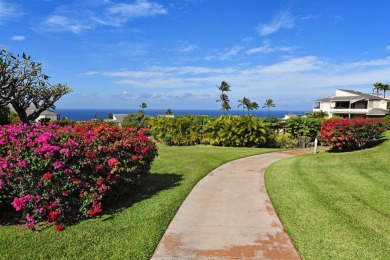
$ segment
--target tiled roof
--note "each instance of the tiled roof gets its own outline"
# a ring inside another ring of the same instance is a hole
[[[366,94],[362,92],[352,90],[348,90],[340,89],[339,90],[353,94],[358,96],[333,96],[325,98],[317,99],[313,101],[316,102],[321,102],[340,101],[357,101],[366,99],[373,100],[382,100],[383,98],[374,95],[368,94]]]

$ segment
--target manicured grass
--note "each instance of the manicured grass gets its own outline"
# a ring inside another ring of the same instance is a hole
[[[239,158],[262,153],[274,151],[273,149],[230,148],[205,146],[183,147],[168,147],[162,146],[159,150],[160,155],[153,164],[152,173],[144,187],[144,191],[139,195],[130,197],[99,218],[87,220],[66,229],[61,232],[57,232],[51,227],[38,233],[8,224],[3,224],[0,228],[0,259],[120,259],[149,259],[172,218],[185,198],[199,180],[212,170],[226,162]]]
[[[308,259],[390,259],[390,140],[386,141],[377,147],[360,151],[347,153],[327,153],[311,154],[285,159],[270,166],[266,173],[266,186],[272,202],[292,240],[303,258]],[[390,139],[390,131],[386,138]]]

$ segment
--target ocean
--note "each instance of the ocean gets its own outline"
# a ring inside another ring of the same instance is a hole
[[[110,113],[113,114],[123,114],[136,113],[141,109],[61,109],[59,108],[54,111],[60,114],[60,119],[67,118],[71,120],[81,121],[85,121],[90,120],[95,118],[100,119],[106,119]],[[220,110],[172,110],[175,116],[184,115],[190,115],[188,114],[197,115],[218,116],[222,115]],[[289,113],[303,115],[309,111],[298,111],[276,110],[271,109],[270,116],[282,118]],[[148,116],[166,115],[166,109],[145,109],[144,111]],[[261,110],[251,111],[250,113],[258,117],[268,117],[268,110]],[[244,111],[240,110],[230,110],[225,114],[238,115],[242,115]]]

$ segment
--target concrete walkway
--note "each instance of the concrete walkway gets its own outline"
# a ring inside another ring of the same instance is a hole
[[[151,259],[283,259],[301,259],[290,239],[286,233],[271,203],[266,190],[264,180],[264,172],[266,167],[278,160],[299,154],[312,152],[312,149],[300,150],[263,154],[236,160],[221,166],[210,173],[197,184],[183,203],[166,231]]]

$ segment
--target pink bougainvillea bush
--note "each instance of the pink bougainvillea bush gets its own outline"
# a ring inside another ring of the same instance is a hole
[[[350,151],[355,150],[362,149],[366,147],[376,141],[380,140],[382,134],[385,130],[382,123],[381,119],[361,119],[363,118],[349,119],[338,118],[336,119],[331,119],[323,123],[320,131],[322,140],[334,150],[343,151]]]
[[[138,131],[133,128],[123,128],[102,123],[87,122],[63,127],[53,124],[47,126],[39,124],[31,125],[9,125],[0,127],[0,203],[11,204],[16,211],[20,211],[22,216],[26,220],[26,228],[34,228],[42,222],[54,222],[56,230],[62,230],[65,225],[79,219],[96,215],[103,211],[103,200],[112,195],[113,190],[130,190],[148,174],[152,162],[157,155],[157,147],[147,136],[144,128]]]

